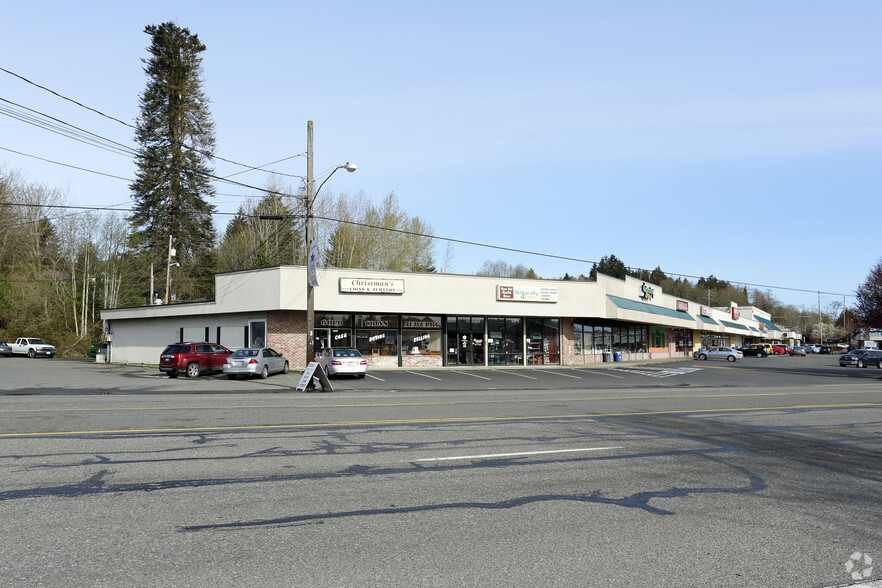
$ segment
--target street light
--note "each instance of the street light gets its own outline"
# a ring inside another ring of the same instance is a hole
[[[335,166],[326,179],[320,184],[318,189],[314,191],[313,158],[313,121],[307,121],[307,178],[306,211],[306,245],[308,258],[307,273],[307,301],[306,350],[306,365],[315,360],[315,348],[314,325],[315,321],[314,298],[314,287],[318,285],[316,269],[317,259],[317,248],[314,241],[313,203],[318,193],[330,177],[339,169],[345,169],[349,172],[356,172],[357,166],[348,162],[344,164]]]

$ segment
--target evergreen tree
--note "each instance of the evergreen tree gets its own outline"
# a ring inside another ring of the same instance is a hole
[[[866,280],[856,290],[857,300],[854,314],[859,324],[864,328],[876,327],[882,327],[882,259],[871,268]]]
[[[214,124],[210,116],[207,99],[202,90],[200,55],[206,48],[194,33],[173,23],[146,26],[145,31],[152,39],[149,59],[142,59],[149,81],[140,98],[140,116],[137,121],[136,140],[138,146],[136,179],[130,186],[136,209],[129,219],[132,225],[131,246],[150,261],[161,261],[167,257],[170,236],[179,266],[175,272],[175,291],[183,300],[210,297],[215,266],[215,231],[211,216],[216,208],[206,200],[215,194],[209,182],[212,169],[209,165],[215,148]]]

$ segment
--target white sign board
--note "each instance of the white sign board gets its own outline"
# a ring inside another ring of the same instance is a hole
[[[509,285],[497,285],[497,301],[547,302],[554,303],[558,302],[559,296],[558,288],[533,286]]]
[[[403,294],[405,285],[403,279],[349,278],[340,278],[339,285],[339,292],[344,293],[387,294]]]
[[[299,391],[305,391],[310,385],[314,377],[318,377],[323,390],[333,391],[333,388],[323,369],[318,362],[310,362],[304,372],[296,388]]]

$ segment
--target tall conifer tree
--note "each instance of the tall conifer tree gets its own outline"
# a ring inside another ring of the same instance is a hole
[[[214,125],[208,107],[209,101],[202,91],[201,54],[206,48],[194,33],[173,23],[146,26],[145,33],[151,36],[150,57],[143,60],[149,81],[140,98],[140,116],[137,122],[136,139],[138,146],[136,179],[130,186],[136,210],[129,219],[132,225],[131,246],[151,262],[164,262],[167,258],[170,235],[176,254],[175,261],[180,264],[173,272],[173,290],[180,299],[210,298],[215,260],[215,231],[211,216],[216,208],[206,200],[215,194],[209,176],[214,170],[209,166],[215,149]]]

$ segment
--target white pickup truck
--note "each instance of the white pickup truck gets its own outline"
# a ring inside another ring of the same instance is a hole
[[[41,339],[37,338],[18,338],[11,346],[13,355],[26,355],[32,358],[39,356],[45,356],[50,358],[56,355],[56,349],[54,346],[47,344]]]

